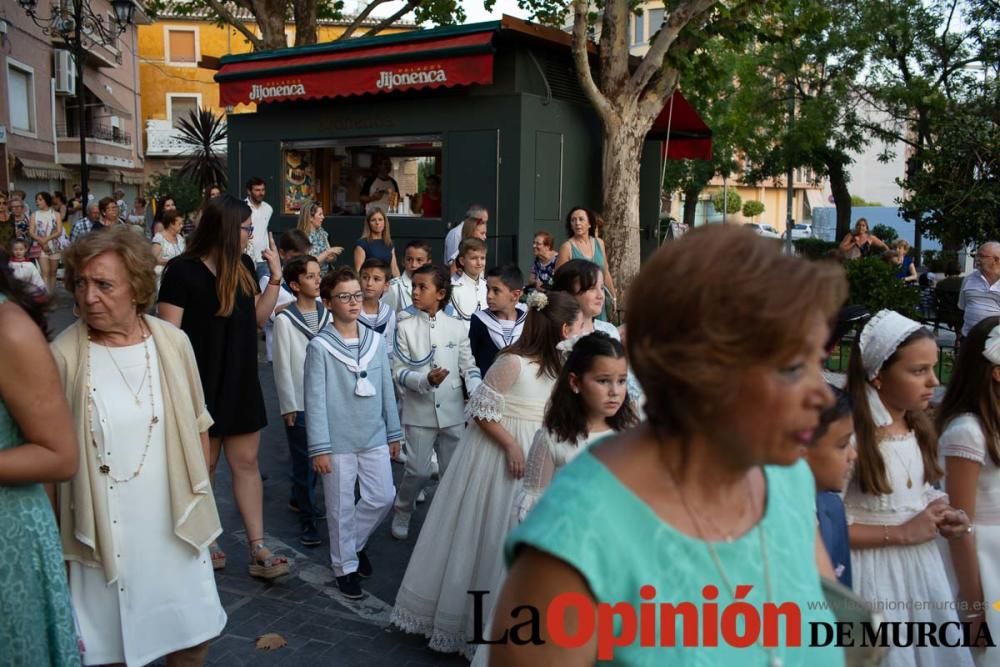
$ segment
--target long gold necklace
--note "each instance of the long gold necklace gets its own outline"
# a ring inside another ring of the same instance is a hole
[[[666,468],[671,481],[691,522],[694,527],[698,537],[705,545],[716,569],[731,596],[734,601],[736,597],[735,588],[731,582],[724,568],[721,560],[712,542],[707,539],[695,514],[689,505],[686,496],[668,464]],[[773,601],[772,586],[765,532],[762,525],[764,517],[762,513],[760,523],[756,527],[759,537],[766,597],[765,605]],[[768,656],[768,667],[782,667],[783,661],[774,648],[766,647],[759,637],[757,642]],[[705,514],[705,520],[720,534],[724,535],[727,542],[733,541],[731,535],[727,535],[722,531]],[[750,485],[749,478],[746,478],[746,485],[748,504],[753,509],[753,495]]]
[[[911,467],[898,452],[896,445],[889,445],[889,449],[893,452],[893,455],[905,470],[907,475],[906,485],[909,490],[913,487],[911,471]],[[890,443],[905,441],[909,437],[909,433],[902,436],[887,436],[885,440]]]
[[[143,338],[143,345],[145,356],[145,369],[143,380],[139,387],[140,391],[148,376],[150,411],[150,418],[147,430],[145,443],[138,467],[132,474],[124,478],[119,478],[112,474],[110,466],[103,462],[104,458],[101,450],[98,446],[94,432],[96,428],[94,394],[96,390],[93,381],[92,367],[93,369],[92,349],[95,344],[88,329],[88,357],[87,364],[88,380],[86,390],[91,433],[91,443],[97,454],[97,459],[103,463],[99,467],[100,472],[109,476],[111,480],[117,483],[126,483],[138,477],[142,469],[150,449],[154,427],[159,421],[156,411],[149,344],[150,332],[142,330],[142,325],[140,320],[140,332]],[[108,349],[108,353],[112,359],[126,386],[132,392],[131,387],[114,358]],[[136,400],[136,405],[142,405],[134,393]]]

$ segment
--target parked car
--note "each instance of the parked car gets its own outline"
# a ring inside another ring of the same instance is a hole
[[[769,238],[781,238],[781,236],[777,229],[770,225],[766,224],[752,223],[748,223],[747,226],[760,235]]]
[[[812,238],[813,234],[811,224],[794,224],[792,230],[792,239],[794,240],[806,238]]]

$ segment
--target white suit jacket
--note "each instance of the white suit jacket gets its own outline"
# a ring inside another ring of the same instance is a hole
[[[464,415],[463,378],[470,395],[481,382],[481,375],[471,351],[466,324],[440,311],[433,319],[422,311],[411,309],[412,315],[397,322],[395,338],[396,357],[393,363],[393,374],[398,384],[407,391],[403,405],[402,424],[407,425],[441,428],[462,424],[466,421]],[[426,376],[431,370],[440,367],[450,371],[441,385],[433,388]]]

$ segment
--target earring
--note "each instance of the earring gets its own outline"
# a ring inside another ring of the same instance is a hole
[[[881,381],[875,380],[873,383],[874,388],[878,391],[879,390],[881,390]]]

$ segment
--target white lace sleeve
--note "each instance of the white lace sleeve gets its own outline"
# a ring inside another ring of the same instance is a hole
[[[466,410],[466,417],[497,422],[501,420],[505,406],[503,395],[513,387],[521,374],[521,361],[519,356],[507,354],[499,355],[488,371],[484,380],[473,392],[470,396]]]
[[[550,483],[555,471],[555,463],[553,459],[551,437],[545,429],[539,429],[535,435],[527,459],[522,489],[519,494],[516,505],[517,521],[521,523],[540,498],[544,491]]]

